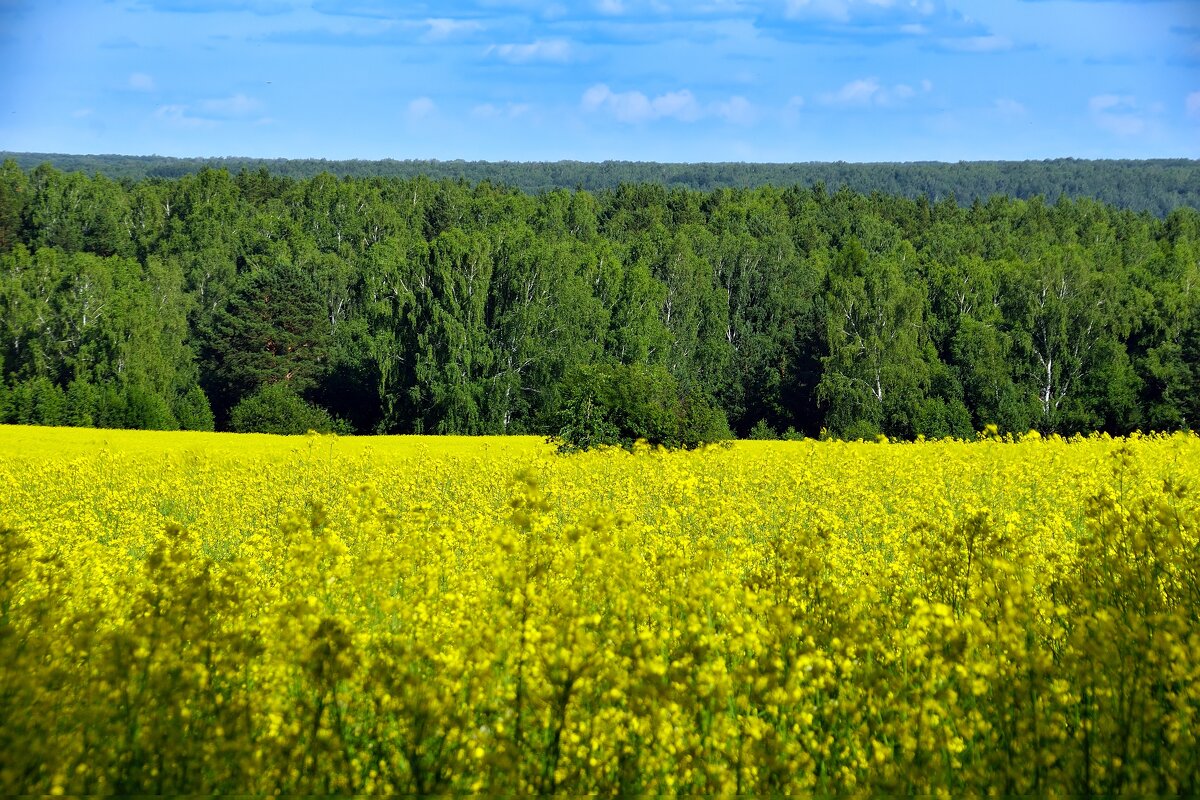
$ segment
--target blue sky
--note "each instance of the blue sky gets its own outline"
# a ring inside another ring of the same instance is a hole
[[[147,155],[505,160],[848,161],[1200,157],[1200,1],[1142,0],[593,0],[584,3],[493,0],[411,3],[360,0],[0,0],[0,150]]]

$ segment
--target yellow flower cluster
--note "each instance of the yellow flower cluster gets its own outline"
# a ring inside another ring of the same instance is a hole
[[[896,443],[746,442],[687,453],[605,451],[562,456],[536,438],[335,438],[13,428],[0,429],[0,787],[5,794],[374,794],[456,792],[607,794],[1196,794],[1200,788],[1200,440],[1193,435]]]

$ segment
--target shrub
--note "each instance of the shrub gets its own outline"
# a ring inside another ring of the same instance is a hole
[[[175,406],[175,415],[179,422],[180,428],[184,430],[209,431],[215,430],[214,416],[207,397],[199,385],[193,384],[184,394],[177,399]]]
[[[287,383],[266,384],[238,403],[232,411],[230,424],[232,431],[244,433],[254,432],[287,435],[303,434],[311,430],[323,433],[334,432],[345,433],[346,424],[332,417],[325,409],[307,403]]]
[[[601,446],[619,446],[629,449],[639,440],[673,449],[688,449],[733,438],[724,414],[709,398],[697,392],[684,392],[676,380],[665,368],[641,364],[593,365],[580,369],[566,381],[565,400],[560,413],[557,434],[551,439],[558,442],[560,452],[571,452]]]
[[[83,378],[76,378],[68,385],[66,395],[66,421],[68,425],[79,427],[95,427],[95,415],[99,394],[95,386]]]
[[[146,430],[178,430],[180,426],[171,410],[170,405],[158,392],[147,386],[137,383],[131,383],[125,387],[125,418],[122,427]]]
[[[752,440],[775,440],[779,439],[779,435],[765,419],[761,419],[751,427],[747,437]]]

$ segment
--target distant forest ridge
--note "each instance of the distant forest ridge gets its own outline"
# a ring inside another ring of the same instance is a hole
[[[924,196],[936,202],[952,196],[964,206],[999,194],[1022,200],[1040,196],[1053,203],[1061,196],[1094,199],[1117,207],[1164,217],[1178,207],[1200,208],[1200,159],[1082,160],[1072,158],[1035,161],[860,163],[834,162],[776,163],[669,163],[622,161],[491,162],[487,161],[271,159],[240,157],[200,158],[0,152],[0,161],[11,158],[25,171],[47,162],[65,172],[101,173],[114,180],[174,179],[209,168],[252,172],[264,169],[273,176],[304,180],[322,173],[358,178],[381,177],[450,179],[501,184],[533,194],[560,188],[594,191],[613,189],[623,183],[649,183],[705,191],[728,187],[745,188],[825,184],[830,190],[846,187],[863,194],[876,192],[913,198]]]

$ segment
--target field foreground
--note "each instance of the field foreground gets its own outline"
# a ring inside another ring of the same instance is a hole
[[[0,427],[0,793],[123,793],[649,793],[1196,794],[1200,787],[1200,439],[1195,436],[878,444],[750,441],[691,453],[607,452],[561,457],[539,439],[275,437]]]

